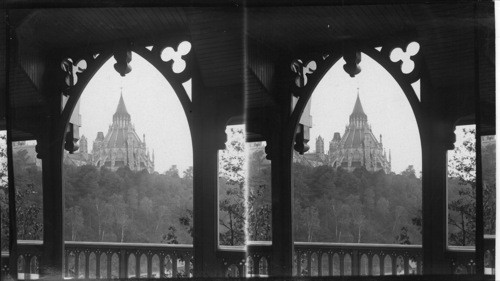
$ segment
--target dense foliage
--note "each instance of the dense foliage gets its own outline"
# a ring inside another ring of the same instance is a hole
[[[414,170],[411,166],[400,175],[390,174],[386,175],[383,171],[373,173],[360,168],[351,173],[341,169],[335,169],[329,166],[309,167],[294,162],[294,199],[295,239],[296,241],[319,242],[383,243],[421,244],[421,225],[415,222],[421,221],[421,180],[415,176]]]
[[[450,245],[475,245],[476,217],[476,154],[475,129],[469,128],[463,128],[464,140],[450,153],[449,168],[449,194],[448,199],[449,215],[448,219],[449,225],[449,241]],[[484,234],[495,234],[495,226],[496,170],[496,146],[494,142],[494,137],[483,137],[481,148],[482,155],[483,199]]]
[[[351,173],[327,166],[313,167],[293,163],[294,215],[294,233],[295,241],[421,244],[421,210],[422,197],[421,179],[415,175],[412,165],[400,174],[377,172],[373,173],[360,168]],[[65,194],[65,240],[125,242],[178,243],[192,243],[193,221],[192,202],[193,186],[193,171],[191,167],[180,175],[175,165],[163,174],[131,171],[127,168],[121,168],[115,172],[88,166],[64,166]],[[219,236],[221,245],[241,245],[245,243],[245,225],[250,240],[257,241],[271,240],[271,162],[265,159],[264,144],[244,144],[243,130],[233,129],[226,150],[221,151],[219,177]],[[470,245],[474,243],[475,227],[475,159],[474,131],[467,131],[465,141],[450,158],[450,171],[448,184],[449,204],[449,244],[454,245]],[[42,193],[41,170],[29,161],[26,150],[19,150],[14,156],[14,172],[16,188],[16,207],[18,230],[18,239],[42,239]],[[495,144],[493,139],[482,146],[484,201],[485,233],[495,234]],[[0,201],[2,220],[2,249],[8,248],[8,198],[5,161],[5,147],[0,147],[0,174]]]
[[[173,166],[163,174],[154,173],[150,174],[146,171],[136,172],[126,168],[119,168],[116,172],[87,165],[82,167],[65,166],[65,202],[66,206],[65,217],[65,234],[66,240],[127,242],[176,243],[192,243],[188,219],[192,205],[192,169],[188,169],[181,178],[178,173],[177,168]]]

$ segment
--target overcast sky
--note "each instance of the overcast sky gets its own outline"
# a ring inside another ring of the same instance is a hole
[[[343,135],[356,101],[357,90],[359,86],[360,99],[364,110],[372,127],[372,131],[378,140],[381,133],[384,147],[392,152],[392,171],[399,173],[410,165],[414,166],[418,174],[421,170],[421,151],[420,138],[415,118],[409,103],[401,88],[388,72],[376,62],[366,55],[362,54],[362,59],[360,65],[362,69],[361,73],[352,78],[343,70],[344,59],[340,60],[331,68],[318,85],[312,96],[311,105],[311,112],[313,124],[311,131],[311,138],[309,145],[314,152],[317,135],[321,135],[325,141],[325,153],[329,148],[329,143],[332,139],[335,131]]]

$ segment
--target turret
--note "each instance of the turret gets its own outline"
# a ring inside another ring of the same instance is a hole
[[[96,137],[96,141],[102,141],[104,140],[104,136],[103,132],[98,132]]]
[[[79,142],[80,152],[83,153],[87,154],[88,152],[88,145],[86,137],[83,135],[82,135]]]
[[[316,153],[319,154],[324,154],[324,141],[322,137],[320,136],[318,136],[316,140]]]

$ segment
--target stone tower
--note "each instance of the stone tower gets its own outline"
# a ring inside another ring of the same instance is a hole
[[[316,140],[316,153],[319,154],[324,154],[324,139],[320,136],[318,136]]]
[[[87,138],[83,135],[82,135],[79,142],[79,148],[80,146],[79,151],[82,153],[87,154],[88,152],[88,147]]]
[[[136,132],[134,127],[131,122],[131,116],[128,112],[122,95],[121,94],[116,111],[113,115],[113,122],[109,127],[106,136],[102,132],[98,132],[97,136],[93,144],[92,159],[93,166],[101,167],[105,167],[114,171],[121,167],[126,166],[135,171],[146,170],[151,173],[154,171],[154,160],[150,158],[145,141],[145,134],[142,141]]]
[[[364,167],[369,171],[377,171],[382,170],[386,173],[391,172],[391,161],[387,159],[382,142],[382,137],[380,134],[380,143],[376,138],[372,132],[372,128],[368,123],[368,119],[363,109],[358,92],[358,95],[352,112],[349,118],[349,123],[346,127],[342,138],[339,132],[335,132],[333,138],[330,142],[328,156],[330,165],[334,167],[342,167],[350,172],[359,167]]]

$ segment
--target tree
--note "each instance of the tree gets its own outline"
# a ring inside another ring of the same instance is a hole
[[[191,180],[192,182],[193,176],[193,168],[194,167],[190,166],[183,172],[183,179],[187,180]]]
[[[272,228],[271,195],[270,187],[271,183],[270,161],[265,158],[264,146],[261,144],[254,145],[250,145],[250,150],[248,156],[248,177],[247,181],[248,195],[247,209],[248,215],[248,229],[249,239],[253,241],[270,241],[272,238]]]
[[[463,128],[464,138],[462,144],[456,147],[451,155],[449,166],[449,175],[452,179],[449,180],[451,197],[448,207],[451,212],[448,221],[455,231],[452,231],[449,238],[452,245],[471,245],[475,244],[476,212],[476,158],[475,129]],[[493,217],[488,199],[485,199],[487,207],[484,218]],[[484,194],[491,194],[492,185],[484,184]]]
[[[304,209],[303,209],[302,213],[301,222],[305,227],[307,232],[307,242],[312,242],[315,234],[319,229],[320,224],[318,214],[318,210],[314,207],[308,207]]]
[[[75,206],[73,207],[69,207],[71,208],[65,210],[65,221],[67,226],[68,226],[70,232],[71,241],[76,241],[78,232],[82,230],[84,226],[83,219],[82,211],[80,207],[79,206]]]
[[[177,231],[175,227],[171,226],[167,229],[169,230],[168,233],[163,235],[162,238],[162,243],[171,244],[178,244],[176,232]]]
[[[7,165],[6,142],[6,135],[4,132],[0,132],[0,203],[1,241],[1,251],[8,250],[9,234],[9,224],[8,195],[7,172]]]
[[[178,165],[173,165],[169,168],[170,169],[166,171],[165,174],[166,175],[170,177],[177,178],[179,178],[179,172],[177,166]]]
[[[190,209],[186,209],[186,211],[184,215],[179,218],[179,221],[181,225],[185,227],[190,235],[192,236],[193,232],[193,211]]]
[[[352,223],[355,228],[355,235],[357,243],[361,243],[361,233],[365,226],[365,222],[366,222],[364,213],[363,212],[363,206],[360,201],[358,196],[354,196],[350,195],[346,200],[351,207],[351,214]]]
[[[496,136],[487,136],[483,137],[486,141],[482,143],[482,154],[483,186],[483,195],[484,217],[484,233],[489,234],[495,234],[496,220]]]
[[[124,201],[122,196],[114,194],[110,199],[111,209],[112,207],[115,223],[118,225],[119,229],[119,233],[118,237],[120,237],[120,241],[118,242],[124,242],[125,232],[126,228],[130,221],[129,216],[127,213],[127,205]]]
[[[416,178],[416,172],[413,165],[409,165],[402,173],[401,171],[401,175],[411,178]]]
[[[243,128],[230,128],[226,149],[221,152],[219,173],[222,182],[219,187],[222,192],[219,204],[221,213],[219,222],[227,231],[220,233],[220,240],[222,244],[229,245],[243,245],[245,238],[244,228],[245,222],[244,194],[245,176],[245,145]]]

